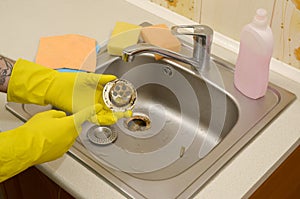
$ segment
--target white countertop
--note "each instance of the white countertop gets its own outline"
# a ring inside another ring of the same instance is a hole
[[[30,60],[34,60],[40,36],[57,35],[71,33],[77,33],[94,38],[100,43],[108,38],[116,21],[125,21],[130,23],[139,24],[146,21],[152,23],[179,23],[181,19],[187,21],[182,17],[175,16],[170,22],[131,4],[123,0],[112,1],[108,0],[81,0],[76,1],[64,0],[53,0],[49,1],[31,0],[25,1],[12,0],[0,2],[0,22],[1,26],[0,53],[14,59],[21,57]],[[300,132],[299,118],[300,112],[300,83],[292,80],[295,75],[294,73],[288,78],[271,71],[270,81],[291,91],[297,95],[297,99],[276,119],[250,143],[231,160],[199,193],[195,198],[238,198],[245,197],[255,189],[299,144]],[[102,179],[98,177],[66,153],[61,159],[37,166],[42,171],[77,198],[126,198],[121,194]],[[4,131],[22,125],[22,122],[5,109],[6,94],[0,93],[0,129]],[[234,62],[236,57],[236,50],[230,45],[227,50],[215,44],[212,51],[226,60]],[[293,70],[286,65],[273,60],[271,68],[277,71],[285,71],[281,74],[289,75]],[[222,37],[217,37],[217,44],[223,44]],[[166,17],[173,16],[173,13],[166,11]]]

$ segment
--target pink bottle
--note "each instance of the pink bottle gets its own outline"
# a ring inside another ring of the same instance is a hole
[[[272,31],[268,24],[267,19],[267,14],[266,10],[262,9],[258,9],[254,18],[252,22],[246,25],[241,32],[241,36],[240,47],[235,70],[234,77],[234,83],[236,88],[242,93],[248,97],[253,99],[257,99],[264,96],[266,92],[268,84],[269,76],[269,66],[273,51],[273,36]]]

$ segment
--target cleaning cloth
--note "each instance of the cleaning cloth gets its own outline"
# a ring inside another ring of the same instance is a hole
[[[43,37],[40,40],[39,45],[36,57],[36,63],[54,69],[64,68],[94,72],[96,67],[96,40],[85,36],[74,34],[65,34],[67,35]]]
[[[109,54],[114,55],[121,56],[122,54],[123,49],[127,47],[132,45],[137,44],[139,38],[141,27],[141,26],[136,25],[124,22],[116,22],[115,26],[112,32],[108,43],[107,48]]]
[[[148,26],[142,28],[141,33],[143,40],[147,43],[163,48],[165,48],[172,51],[179,52],[181,48],[181,44],[179,40],[176,36],[172,34],[167,25],[163,24],[158,24],[156,25]],[[157,60],[162,58],[162,56],[156,55],[154,56]]]

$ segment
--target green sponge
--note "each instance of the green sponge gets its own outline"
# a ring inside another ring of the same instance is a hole
[[[116,22],[115,26],[113,30],[107,46],[108,53],[112,55],[114,55],[121,56],[122,54],[123,49],[127,47],[132,45],[137,44],[139,37],[141,29],[141,26],[136,25],[124,22]]]

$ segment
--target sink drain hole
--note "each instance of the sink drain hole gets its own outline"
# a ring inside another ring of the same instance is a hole
[[[140,113],[134,113],[133,116],[125,121],[125,127],[131,131],[142,131],[146,130],[150,128],[150,122],[151,124],[149,117],[147,115]]]

